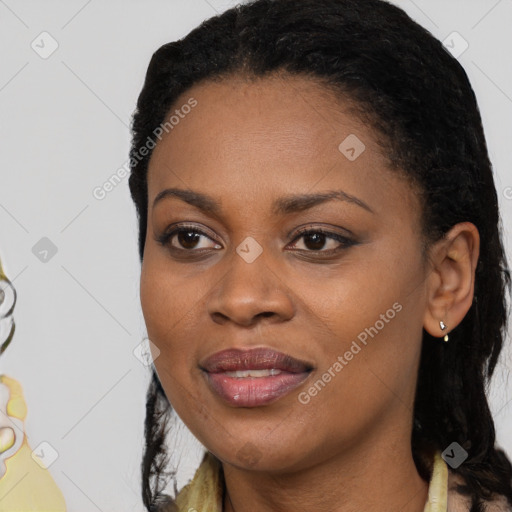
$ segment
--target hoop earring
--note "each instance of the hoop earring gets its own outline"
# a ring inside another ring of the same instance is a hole
[[[442,320],[441,322],[440,320],[440,327],[443,332],[447,327]],[[448,338],[448,334],[447,333],[444,337],[444,342],[448,342],[449,336]]]

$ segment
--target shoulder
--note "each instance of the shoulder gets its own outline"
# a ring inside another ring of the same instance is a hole
[[[448,491],[447,512],[469,512],[471,508],[471,501],[469,497],[464,495],[457,491],[457,487],[460,485],[464,485],[465,481],[461,476],[449,469],[448,474]],[[493,499],[485,502],[484,512],[512,512],[512,508],[504,496],[497,496]]]

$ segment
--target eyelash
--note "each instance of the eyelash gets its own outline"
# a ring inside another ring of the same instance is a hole
[[[309,234],[320,234],[324,235],[328,238],[335,240],[341,244],[339,247],[325,251],[326,250],[313,250],[297,249],[298,252],[328,255],[332,255],[352,246],[356,244],[355,241],[334,232],[328,231],[322,228],[311,228],[305,227],[299,229],[292,243],[296,243],[301,238]],[[206,232],[195,226],[191,225],[180,225],[174,229],[156,237],[155,240],[161,245],[169,248],[172,252],[191,253],[203,253],[210,249],[184,249],[176,247],[170,245],[170,242],[174,236],[183,232],[190,233],[190,232],[204,236],[215,242]]]
[[[340,243],[339,247],[325,251],[325,250],[307,250],[297,249],[300,251],[310,253],[319,253],[329,255],[337,253],[353,245],[355,245],[355,241],[352,240],[337,233],[329,231],[319,227],[313,228],[303,227],[298,230],[296,235],[292,242],[294,243],[306,235],[313,234],[320,234],[325,235],[327,239],[332,239]]]

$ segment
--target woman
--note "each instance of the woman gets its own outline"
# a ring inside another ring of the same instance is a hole
[[[485,391],[503,346],[507,314],[505,296],[510,284],[501,236],[497,196],[476,100],[465,71],[439,42],[398,8],[379,0],[258,0],[233,8],[205,22],[181,40],[162,46],[152,57],[133,120],[130,190],[138,212],[142,308],[154,356],[154,369],[147,397],[146,448],[142,468],[144,503],[148,510],[246,511],[501,511],[512,510],[512,467],[505,453],[495,446],[495,431]],[[168,458],[164,440],[172,408],[207,450],[194,478],[174,499],[163,494]]]

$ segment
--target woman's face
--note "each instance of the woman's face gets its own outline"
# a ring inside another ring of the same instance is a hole
[[[148,170],[148,222],[141,280],[141,300],[149,338],[161,352],[154,351],[156,370],[171,404],[195,436],[221,460],[239,467],[275,471],[307,467],[357,447],[376,448],[380,439],[403,444],[409,438],[426,303],[425,281],[428,271],[421,254],[420,204],[411,186],[387,168],[385,150],[378,146],[373,129],[348,112],[348,107],[318,85],[299,77],[273,78],[252,82],[232,78],[196,85],[181,96],[173,108],[179,119],[155,147]],[[180,226],[183,232],[165,236]]]

